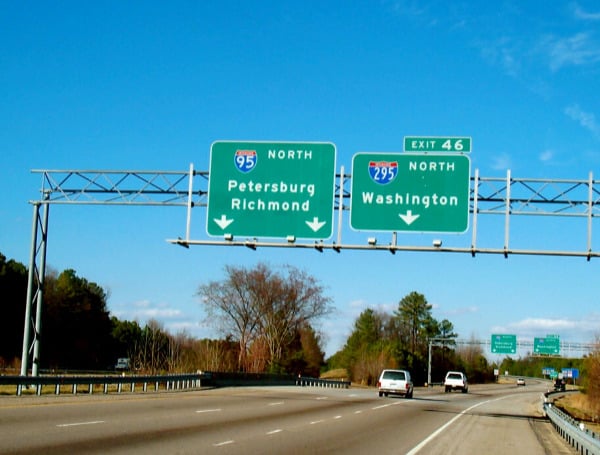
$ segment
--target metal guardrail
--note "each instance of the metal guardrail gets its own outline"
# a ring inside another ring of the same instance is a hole
[[[584,423],[578,421],[567,414],[555,406],[548,399],[554,392],[543,394],[543,411],[546,417],[548,417],[556,431],[574,448],[581,454],[588,455],[600,455],[600,434],[597,433],[585,427]]]
[[[33,388],[36,395],[41,395],[44,387],[53,386],[54,394],[59,395],[65,386],[70,386],[71,394],[76,394],[84,390],[89,394],[93,393],[95,388],[101,387],[102,393],[107,394],[114,389],[120,394],[125,389],[135,393],[137,385],[145,392],[152,388],[156,391],[162,390],[192,389],[201,387],[207,376],[203,374],[177,374],[175,375],[73,375],[31,376],[0,376],[0,385],[14,385],[16,389],[16,395],[21,396],[25,390]]]
[[[300,376],[239,373],[207,372],[203,373],[163,375],[89,375],[7,376],[0,376],[0,385],[11,385],[15,386],[17,396],[22,396],[24,391],[33,388],[36,395],[42,395],[44,387],[52,386],[55,395],[59,395],[65,386],[69,386],[72,394],[83,392],[91,395],[95,390],[105,394],[115,391],[120,394],[124,391],[134,392],[140,389],[144,392],[151,390],[189,390],[212,387],[258,386],[271,386],[275,385],[344,388],[350,387],[350,381],[328,380]]]

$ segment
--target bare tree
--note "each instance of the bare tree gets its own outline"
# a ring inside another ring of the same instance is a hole
[[[212,282],[200,286],[198,293],[202,298],[202,302],[207,310],[208,318],[212,321],[217,322],[217,326],[223,335],[227,336],[231,334],[238,338],[239,345],[238,368],[244,372],[247,368],[247,353],[252,340],[255,336],[258,322],[254,300],[249,287],[249,270],[226,265],[225,270],[227,277],[223,282]]]
[[[262,292],[258,301],[260,327],[269,348],[270,362],[272,367],[276,365],[281,361],[284,350],[294,338],[298,330],[304,325],[315,319],[328,313],[330,309],[328,305],[329,299],[323,295],[323,289],[312,276],[291,266],[286,266],[287,275],[273,274],[265,274],[265,284],[266,292]]]
[[[150,319],[142,331],[141,338],[132,349],[131,356],[135,368],[150,373],[156,373],[168,369],[169,339],[161,323],[156,320]]]
[[[253,342],[266,343],[270,357],[268,361],[271,367],[278,364],[288,343],[292,341],[299,327],[330,312],[330,299],[323,295],[323,289],[315,278],[291,266],[284,267],[285,274],[273,272],[266,264],[259,264],[253,269],[238,268],[231,266],[224,268],[227,276],[223,282],[213,282],[200,286],[198,293],[201,297],[209,318],[218,321],[220,330],[226,334],[231,334],[239,340],[240,349],[238,367],[243,370],[248,370],[247,355]]]

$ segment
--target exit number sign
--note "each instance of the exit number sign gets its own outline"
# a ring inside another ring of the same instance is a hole
[[[472,141],[471,137],[443,137],[425,136],[421,137],[413,136],[404,136],[404,152],[453,152],[460,153],[471,152]]]

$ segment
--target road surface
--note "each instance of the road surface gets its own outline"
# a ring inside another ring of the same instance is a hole
[[[482,453],[489,454],[526,453],[532,455],[575,453],[540,414],[541,393],[547,389],[547,384],[528,383],[526,387],[511,385],[471,385],[468,394],[457,392],[445,393],[441,387],[415,388],[414,398],[378,397],[376,389],[328,389],[305,387],[226,388],[200,391],[138,394],[25,397],[0,397],[0,453],[35,453],[54,454],[77,453],[146,454],[150,453],[179,454],[342,454],[428,454]]]

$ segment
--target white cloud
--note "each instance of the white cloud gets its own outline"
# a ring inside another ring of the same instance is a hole
[[[554,333],[561,330],[569,330],[575,328],[576,322],[563,319],[528,318],[521,321],[511,324],[511,327],[515,329],[535,332],[546,331],[547,333]]]
[[[585,112],[576,104],[573,105],[569,106],[565,109],[565,113],[571,118],[579,123],[583,127],[587,129],[597,136],[600,136],[600,124],[596,121],[596,117],[593,113]]]
[[[553,150],[547,149],[540,153],[539,157],[540,161],[545,162],[543,163],[549,162],[553,159],[555,154]]]
[[[484,59],[492,65],[501,67],[506,74],[515,77],[518,75],[520,68],[520,64],[515,50],[520,48],[519,44],[515,44],[511,38],[505,36],[498,38],[495,42],[486,43],[481,46],[481,52]]]
[[[561,340],[565,341],[585,343],[593,342],[600,331],[600,315],[596,314],[591,314],[580,319],[560,318],[539,318],[531,317],[510,323],[505,326],[497,326],[492,328],[492,333],[508,333],[517,335],[517,339],[528,340],[532,340],[536,337],[544,337],[551,334],[555,334],[560,336]]]
[[[171,307],[168,303],[156,304],[148,300],[140,300],[128,305],[119,305],[119,308],[110,311],[111,313],[121,319],[133,321],[138,321],[143,324],[152,319],[162,322],[169,320],[173,320],[186,317],[180,309]]]
[[[449,317],[452,316],[456,316],[460,315],[478,313],[479,311],[479,307],[474,305],[470,306],[464,307],[462,307],[454,309],[449,311],[445,311],[444,314]]]
[[[427,13],[427,9],[419,2],[414,0],[398,0],[391,2],[390,7],[395,13],[401,16],[405,16],[410,18],[419,17],[423,17]]]
[[[553,36],[548,36],[543,39],[541,43],[541,49],[546,52],[549,59],[549,66],[552,71],[557,71],[562,68],[568,66],[578,66],[592,64],[600,61],[600,46],[594,41],[589,33],[580,32],[570,37],[564,38],[557,38]]]
[[[509,155],[505,153],[501,153],[503,154],[498,154],[493,157],[492,169],[506,171],[504,170],[510,169],[511,165],[511,160]]]
[[[148,300],[141,300],[133,303],[133,306],[136,307],[141,308],[145,308],[150,306],[150,301]]]
[[[600,20],[600,12],[596,13],[591,13],[583,10],[579,4],[577,3],[573,3],[573,12],[575,17],[579,19],[585,20],[596,21]]]

